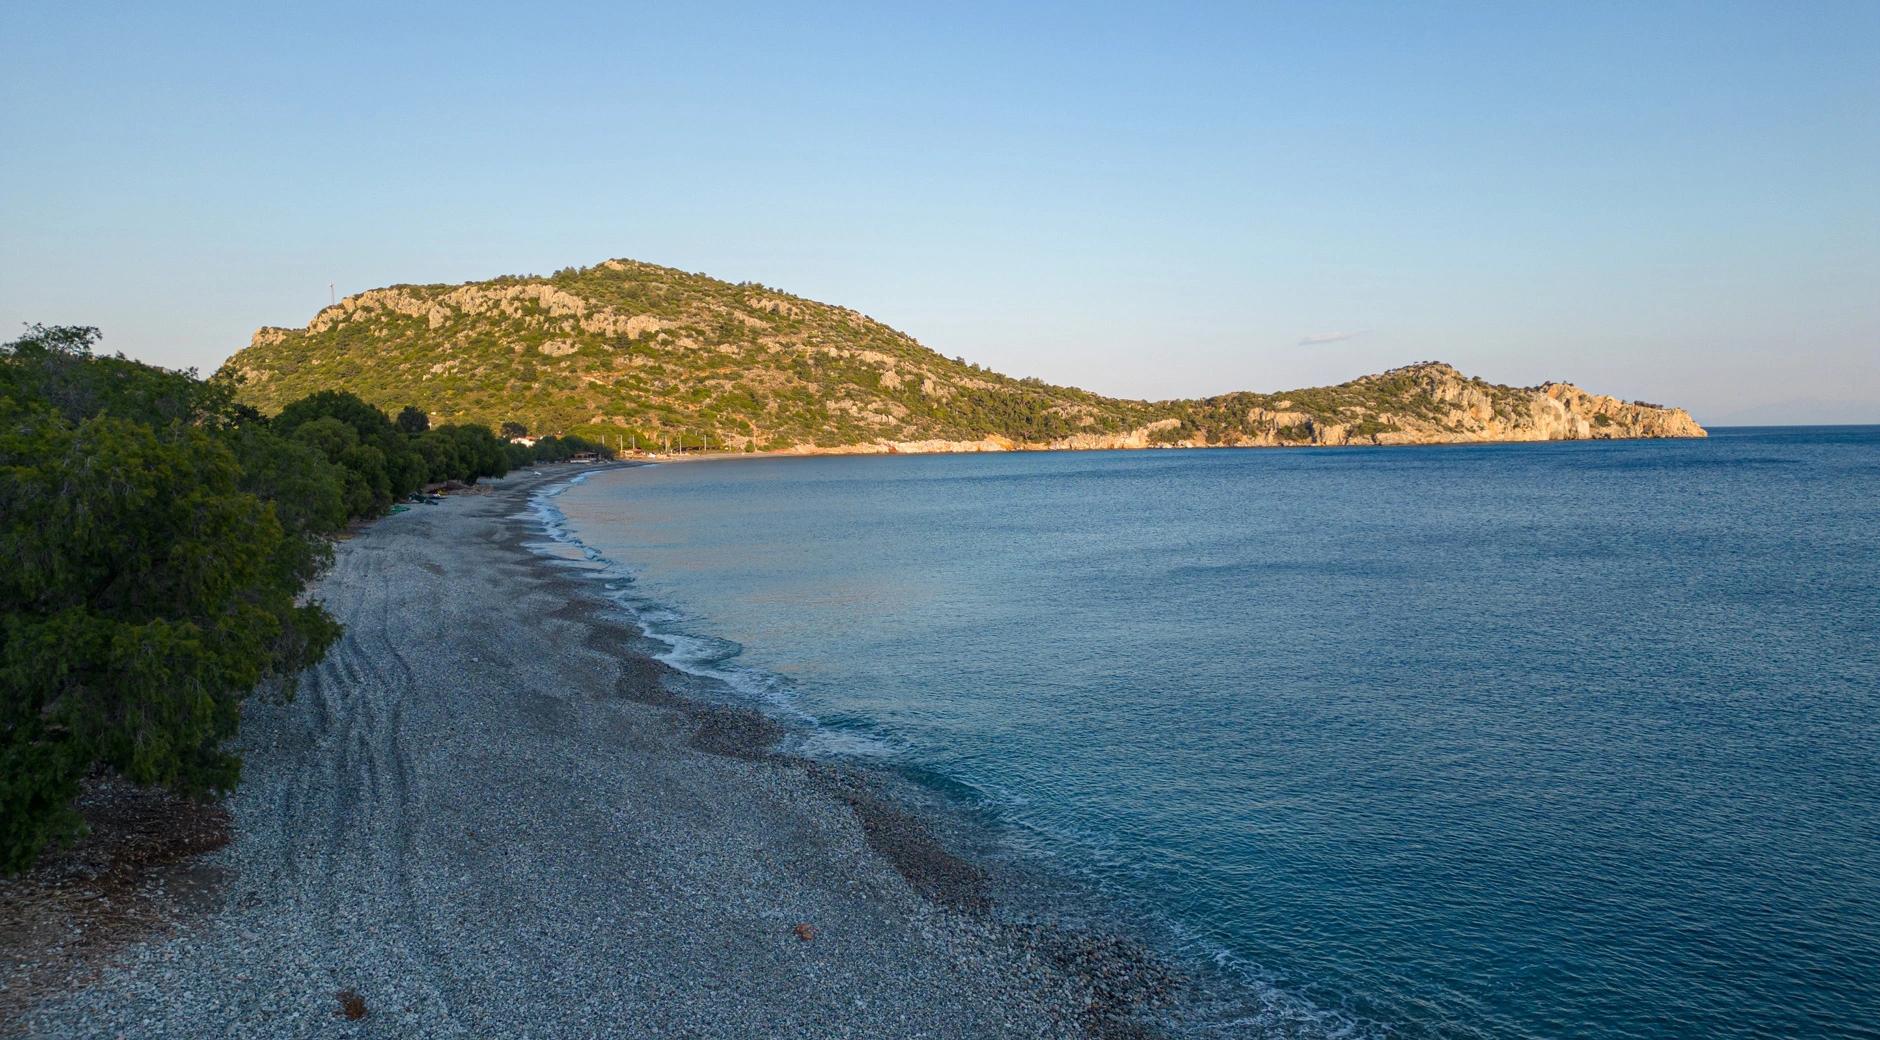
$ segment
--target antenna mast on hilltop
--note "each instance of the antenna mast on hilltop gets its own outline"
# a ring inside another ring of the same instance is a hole
[[[335,284],[330,282],[329,285],[329,306],[336,304],[335,289]]]

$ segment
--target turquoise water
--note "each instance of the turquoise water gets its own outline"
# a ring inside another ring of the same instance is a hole
[[[1880,1036],[1880,427],[1720,430],[1708,441],[1313,450],[1193,451],[764,460],[657,466],[598,474],[553,498],[572,536],[615,565],[613,587],[680,667],[812,723],[809,751],[877,759],[973,802],[1018,843],[1155,914],[1184,957],[1206,957],[1246,995],[1185,1012],[1181,1028],[1199,1035],[1606,1038]]]

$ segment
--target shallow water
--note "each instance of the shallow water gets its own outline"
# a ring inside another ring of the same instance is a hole
[[[678,664],[813,723],[810,751],[874,758],[969,799],[1004,823],[1009,839],[1153,910],[1185,944],[1243,980],[1269,1014],[1212,1022],[1214,1033],[1253,1033],[1281,1018],[1309,1033],[1419,1037],[1880,1037],[1880,427],[1718,430],[1709,441],[1314,450],[1192,451],[756,460],[607,471],[554,497],[570,535],[632,577],[619,590]]]

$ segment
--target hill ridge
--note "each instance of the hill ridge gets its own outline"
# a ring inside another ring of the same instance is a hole
[[[733,283],[627,258],[540,275],[510,276],[463,283],[402,283],[353,294],[319,311],[304,328],[262,327],[217,375],[237,382],[240,397],[268,412],[317,389],[346,389],[390,411],[412,403],[447,422],[521,422],[535,430],[600,435],[623,442],[802,452],[1438,443],[1472,441],[1705,436],[1686,411],[1596,395],[1564,381],[1519,388],[1486,383],[1441,362],[1418,362],[1333,385],[1272,393],[1241,391],[1198,399],[1153,401],[1109,397],[1032,378],[1017,379],[930,350],[906,334],[852,308],[820,303],[756,282]]]

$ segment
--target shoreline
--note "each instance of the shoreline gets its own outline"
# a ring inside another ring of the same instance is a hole
[[[1316,451],[1584,444],[1708,440],[1708,432],[1704,435],[1562,438],[1497,438],[1441,439],[1384,443],[1323,443],[1309,442],[1283,443],[1114,445],[1080,446],[1022,444],[1009,447],[976,446],[935,449],[910,449],[891,444],[845,445],[804,450],[790,449],[769,449],[761,451],[680,451],[661,454],[629,450],[620,452],[623,463],[648,464],[719,461],[738,459],[778,459],[844,457],[880,457],[946,455],[1016,455],[1053,453],[1203,451],[1243,450],[1252,451]],[[1756,428],[1752,427],[1716,427],[1720,429]]]
[[[385,518],[345,542],[318,591],[348,631],[288,704],[251,700],[241,738],[245,783],[228,799],[234,841],[200,860],[222,882],[168,928],[126,943],[94,977],[36,1003],[18,1022],[26,1035],[253,1036],[686,1035],[1150,1037],[1138,1014],[1164,1004],[1181,981],[1130,941],[996,919],[982,867],[947,849],[920,811],[863,769],[778,753],[783,725],[758,710],[692,701],[670,690],[664,664],[629,649],[641,634],[590,582],[528,546],[546,537],[527,511],[534,492],[611,465],[523,469],[477,494]]]

